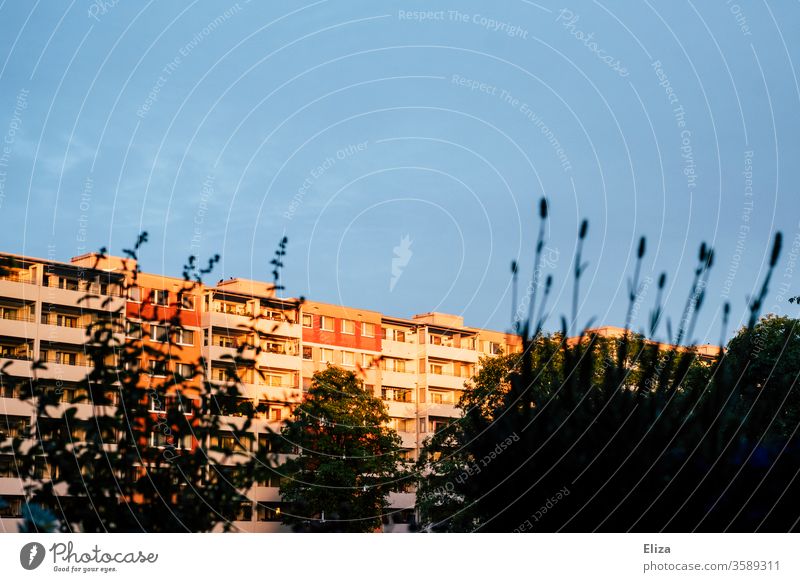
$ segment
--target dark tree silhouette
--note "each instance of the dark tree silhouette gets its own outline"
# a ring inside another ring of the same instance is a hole
[[[661,275],[647,333],[637,334],[627,331],[619,338],[602,338],[584,329],[575,340],[565,340],[570,327],[577,324],[574,297],[571,319],[563,318],[561,334],[543,334],[544,318],[531,304],[527,321],[514,323],[523,334],[523,352],[486,361],[459,404],[464,415],[428,440],[417,467],[422,480],[417,497],[422,529],[433,531],[795,531],[800,513],[791,500],[800,490],[796,477],[800,463],[796,420],[786,414],[784,397],[794,388],[798,377],[782,376],[769,389],[745,369],[752,364],[754,338],[761,336],[757,318],[780,252],[781,236],[777,234],[764,283],[750,304],[750,323],[740,337],[747,338],[749,358],[727,357],[722,351],[712,360],[681,344],[690,343],[713,263],[713,250],[702,244],[689,294],[676,330],[667,320],[668,340],[673,347],[644,339],[655,336],[663,318],[662,293],[667,278]],[[629,286],[629,316],[640,294],[639,273],[646,246],[642,239],[637,250],[637,262]],[[574,274],[576,296],[583,267],[579,243]],[[776,363],[779,354],[764,350],[759,368]],[[534,277],[538,271],[544,230],[542,226],[535,253]],[[583,241],[589,229],[582,223],[578,240]],[[724,306],[723,338],[730,309]],[[545,314],[546,291],[537,310]],[[516,288],[517,264],[511,268]],[[736,341],[730,351],[739,353]],[[785,362],[793,370],[793,359]]]

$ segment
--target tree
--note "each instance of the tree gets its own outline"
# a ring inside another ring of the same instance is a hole
[[[628,331],[617,338],[602,338],[586,330],[575,339],[565,340],[576,319],[574,292],[572,319],[562,318],[562,332],[548,335],[541,331],[550,281],[536,312],[535,279],[528,320],[515,326],[524,340],[522,354],[482,361],[483,367],[460,403],[463,415],[426,441],[417,470],[424,476],[417,499],[422,529],[439,531],[781,531],[797,529],[800,516],[790,500],[800,492],[797,474],[800,458],[796,418],[789,417],[780,428],[776,422],[784,398],[796,389],[797,365],[793,357],[786,357],[787,370],[768,387],[764,382],[774,364],[782,359],[781,348],[797,343],[795,326],[786,321],[755,324],[780,252],[781,238],[777,233],[765,280],[750,306],[750,325],[730,347],[730,357],[706,358],[681,342],[691,340],[713,261],[713,250],[701,245],[694,278],[677,330],[667,321],[668,347]],[[639,274],[645,246],[642,240],[630,284],[628,323],[640,293]],[[662,301],[666,278],[660,276],[648,336],[654,337],[663,313]],[[576,249],[575,290],[583,271],[580,243]],[[541,227],[534,263],[534,279],[537,274],[545,229]],[[723,308],[723,335],[730,308]],[[583,222],[578,235],[582,243],[587,230]],[[511,265],[516,298],[516,263]]]
[[[284,523],[293,525],[296,530],[355,532],[371,532],[380,527],[382,518],[387,513],[389,492],[402,490],[410,478],[404,469],[404,463],[400,456],[400,438],[394,430],[388,427],[389,417],[382,402],[364,390],[357,376],[352,372],[331,366],[314,374],[311,386],[303,401],[295,410],[294,417],[286,422],[282,431],[283,438],[297,448],[299,454],[288,460],[277,470],[284,476],[279,493],[290,508],[281,514]]]
[[[760,319],[753,328],[743,327],[729,343],[726,356],[734,378],[746,386],[751,387],[760,393],[759,399],[765,401],[759,406],[759,410],[772,410],[777,412],[774,422],[771,426],[761,427],[769,435],[787,437],[794,431],[800,422],[800,387],[798,383],[800,376],[800,320],[784,316],[769,314]]]

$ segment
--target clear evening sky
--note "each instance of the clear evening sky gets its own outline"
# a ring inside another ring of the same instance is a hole
[[[742,321],[748,297],[764,273],[774,231],[783,231],[785,245],[764,310],[797,315],[787,298],[800,292],[800,217],[800,84],[800,5],[795,2],[572,2],[560,5],[511,0],[500,2],[322,1],[312,2],[136,2],[130,1],[0,2],[0,250],[62,260],[104,246],[117,254],[144,229],[151,235],[142,255],[142,269],[178,276],[186,255],[222,254],[221,264],[209,282],[232,276],[269,279],[271,254],[284,232],[289,239],[284,276],[287,293],[404,316],[434,310],[463,314],[468,325],[505,329],[511,318],[509,262],[519,259],[523,279],[530,277],[539,197],[546,195],[552,206],[545,272],[554,275],[551,330],[570,308],[572,258],[580,219],[590,220],[580,319],[601,324],[622,325],[627,302],[626,282],[638,236],[647,235],[646,285],[634,325],[644,327],[661,270],[668,272],[669,316],[679,320],[701,240],[714,245],[717,255],[695,339],[717,342],[723,301],[730,300],[734,325]]]

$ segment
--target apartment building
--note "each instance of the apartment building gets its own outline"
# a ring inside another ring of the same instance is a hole
[[[122,294],[124,278],[118,273],[96,269],[82,261],[67,263],[8,255],[1,255],[2,264],[14,263],[0,272],[0,401],[0,442],[25,433],[34,420],[35,411],[31,403],[19,398],[30,391],[33,374],[32,363],[36,360],[45,361],[46,367],[35,372],[45,390],[51,390],[64,404],[85,393],[85,380],[89,364],[85,351],[86,329],[100,318],[111,320],[117,318],[116,339],[122,340],[123,324],[118,315],[124,313],[125,300]],[[23,489],[12,458],[0,454],[0,494],[8,506],[0,510],[0,531],[14,531],[22,509]],[[93,412],[90,403],[75,404],[79,418],[89,418]],[[39,473],[42,478],[49,477],[47,464],[42,462]],[[80,440],[81,436],[73,431],[72,438]]]
[[[280,455],[291,454],[291,446],[271,438],[307,391],[314,373],[332,364],[357,373],[365,388],[385,403],[392,425],[402,439],[403,455],[410,462],[416,460],[424,440],[458,415],[456,405],[467,381],[477,370],[481,357],[522,351],[521,338],[512,334],[466,326],[461,316],[432,312],[403,319],[364,309],[278,297],[270,283],[234,278],[211,285],[190,285],[183,279],[137,272],[133,261],[91,254],[73,258],[69,263],[0,254],[0,265],[13,260],[14,266],[0,274],[0,419],[0,441],[17,435],[33,422],[31,405],[19,399],[32,380],[32,361],[43,357],[48,368],[37,373],[66,402],[84,391],[87,362],[83,349],[88,325],[102,316],[119,317],[117,338],[149,343],[149,351],[164,357],[141,356],[142,382],[162,385],[170,374],[192,379],[198,386],[204,380],[223,383],[235,376],[241,381],[241,399],[220,409],[226,424],[241,426],[245,409],[258,410],[248,438],[236,444],[245,452],[267,450]],[[281,531],[280,474],[252,487],[234,523],[241,531]],[[0,457],[0,494],[9,504],[0,511],[0,531],[14,531],[22,509],[22,484],[14,472],[14,460]],[[414,506],[413,489],[391,495],[392,517],[385,520],[384,531],[405,531]],[[154,393],[148,409],[153,416],[164,415],[168,406],[180,405],[171,395]],[[172,321],[181,323],[176,342],[165,342]],[[164,436],[154,432],[146,446],[165,447]],[[612,338],[621,331],[616,328],[602,328],[593,331]],[[93,412],[89,404],[78,404],[79,414],[86,418]],[[224,431],[215,438],[218,445],[234,437]],[[701,355],[712,356],[713,346],[701,346]],[[201,357],[206,369],[191,376]],[[187,442],[182,446],[195,447],[205,443]]]

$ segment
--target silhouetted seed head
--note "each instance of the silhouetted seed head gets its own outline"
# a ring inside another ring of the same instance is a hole
[[[586,236],[588,229],[588,221],[584,219],[581,224],[579,232],[579,238],[583,240]]]
[[[541,220],[542,219],[546,219],[548,214],[548,207],[547,203],[546,198],[542,197],[540,201],[539,212]]]
[[[776,232],[770,260],[770,267],[774,267],[780,254],[782,243],[782,233],[780,232]]]
[[[545,287],[547,291],[548,290],[549,290],[552,284],[553,279],[552,275],[548,275],[546,279]]]
[[[701,263],[705,262],[706,258],[707,250],[706,243],[702,242],[700,247],[699,256],[699,260]]]
[[[729,302],[725,302],[723,309],[723,315],[727,318],[730,312],[730,306]]]
[[[663,289],[665,285],[666,281],[666,273],[662,273],[659,278],[658,285],[659,289]]]
[[[645,241],[645,237],[641,237],[639,243],[637,256],[640,260],[644,255],[646,242]]]
[[[518,269],[518,265],[516,261],[514,259],[511,264],[511,270],[512,274],[517,274]]]

